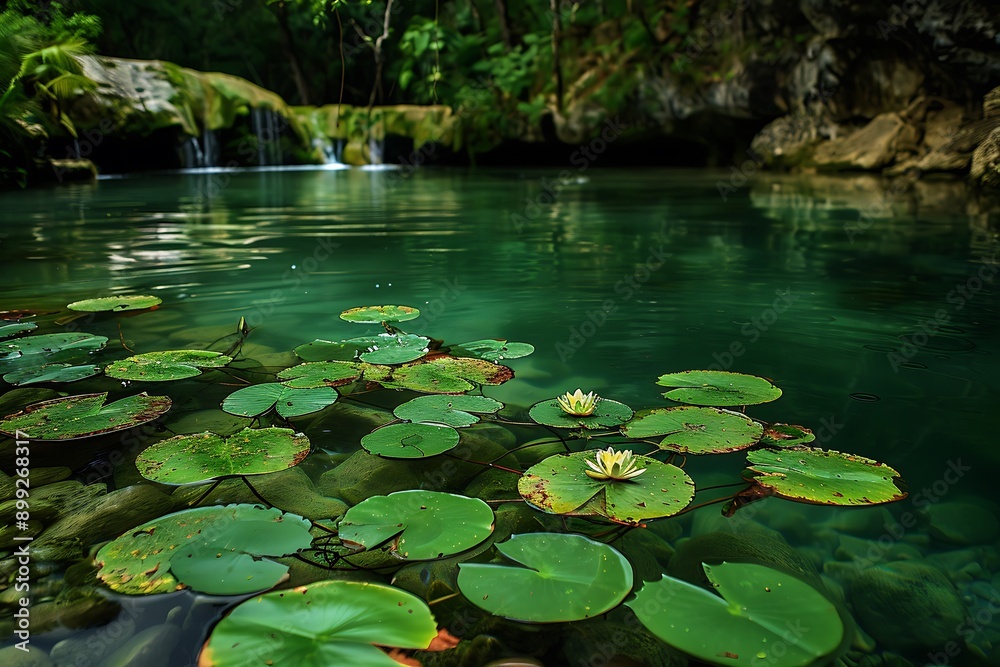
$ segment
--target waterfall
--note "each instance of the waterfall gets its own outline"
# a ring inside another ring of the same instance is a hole
[[[374,165],[383,165],[384,139],[376,139],[369,135],[369,164]]]
[[[280,126],[277,115],[273,110],[261,107],[251,109],[251,124],[257,140],[258,164],[262,166],[269,165],[282,165],[282,159],[280,143]]]
[[[328,137],[320,135],[313,140],[313,144],[320,152],[323,158],[325,165],[341,165],[340,156],[342,153],[343,140],[336,140],[336,144]]]
[[[220,149],[218,141],[213,130],[205,128],[202,134],[203,166],[208,167],[216,166],[220,164]]]
[[[74,155],[76,159],[81,159],[81,147],[78,139],[74,137],[73,141],[74,151]]]
[[[182,167],[187,169],[205,167],[205,155],[203,151],[198,137],[194,136],[188,136],[183,142],[181,146],[182,158]]]

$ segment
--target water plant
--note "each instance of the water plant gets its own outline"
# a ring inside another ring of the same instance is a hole
[[[775,569],[745,562],[704,566],[716,593],[665,576],[633,593],[633,564],[612,543],[626,532],[693,510],[697,487],[685,469],[686,457],[741,453],[746,459],[735,494],[711,499],[729,516],[766,496],[824,505],[853,506],[895,502],[907,494],[895,469],[868,458],[809,446],[816,438],[806,426],[754,419],[745,408],[777,399],[782,391],[767,379],[733,372],[694,370],[662,374],[657,381],[673,403],[638,410],[582,387],[519,409],[484,394],[515,376],[503,362],[533,353],[533,346],[500,338],[453,344],[399,328],[420,316],[416,308],[394,305],[349,308],[339,318],[354,325],[375,324],[382,330],[338,340],[318,339],[294,348],[302,363],[270,369],[243,357],[240,344],[250,332],[241,321],[235,345],[225,350],[170,350],[103,361],[107,337],[84,333],[34,333],[34,327],[4,325],[0,370],[37,372],[38,382],[53,382],[83,354],[99,374],[126,381],[216,380],[202,369],[223,370],[226,385],[238,384],[220,403],[223,412],[254,421],[229,437],[209,431],[163,437],[137,455],[136,467],[149,482],[166,485],[211,484],[195,506],[225,479],[241,479],[262,504],[197,507],[170,514],[125,532],[97,552],[98,578],[114,591],[131,595],[158,594],[188,587],[210,595],[257,593],[281,584],[288,575],[287,556],[330,571],[362,568],[359,558],[370,557],[368,569],[385,573],[415,562],[447,560],[452,579],[429,589],[495,616],[527,623],[569,622],[592,618],[627,604],[651,634],[699,659],[716,664],[748,664],[761,655],[778,667],[798,667],[835,652],[845,634],[836,609],[808,584]],[[299,655],[303,664],[394,665],[382,647],[428,648],[438,624],[425,601],[397,588],[374,583],[321,581],[294,590],[266,593],[235,607],[214,629],[200,657],[203,665],[238,664],[267,642],[268,633],[284,632],[283,661]],[[249,481],[298,467],[318,446],[335,445],[361,465],[437,466],[438,471],[490,471],[512,483],[483,483],[492,495],[449,493],[447,474],[430,486],[364,496],[342,515],[311,521],[273,506]],[[107,393],[89,393],[35,402],[0,420],[1,433],[25,432],[38,441],[89,438],[162,418],[172,405],[169,396],[130,395],[106,404]],[[372,413],[375,426],[352,442],[311,443],[290,421],[332,414],[345,402]],[[767,653],[776,631],[792,612],[825,629],[804,639],[790,638],[785,656]],[[518,503],[537,512],[539,530],[499,533],[497,503]],[[503,448],[489,438],[498,429],[542,430],[553,436]],[[516,469],[516,454],[545,446],[559,451],[533,457],[526,470]],[[389,409],[376,411],[359,397],[376,391]]]

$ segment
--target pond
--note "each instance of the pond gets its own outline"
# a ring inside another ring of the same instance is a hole
[[[182,591],[147,597],[120,595],[98,585],[92,559],[98,548],[121,533],[196,501],[206,487],[171,487],[142,480],[134,459],[146,447],[180,433],[235,432],[253,422],[223,413],[218,406],[232,391],[301,362],[290,350],[309,342],[379,334],[383,327],[345,322],[339,313],[355,306],[397,304],[419,308],[420,318],[388,326],[451,343],[499,338],[532,344],[534,354],[503,360],[515,377],[482,393],[504,403],[505,426],[473,426],[485,456],[522,470],[563,449],[549,429],[526,426],[529,406],[578,388],[638,409],[671,406],[657,377],[691,369],[725,370],[768,378],[784,392],[779,400],[745,408],[753,419],[804,425],[816,434],[811,446],[871,458],[898,470],[911,494],[899,502],[867,508],[812,505],[768,497],[724,518],[720,503],[616,533],[614,524],[559,518],[515,503],[493,503],[499,529],[514,533],[584,531],[614,545],[632,562],[637,586],[706,562],[763,562],[825,591],[847,623],[840,647],[852,665],[864,655],[955,664],[1000,664],[1000,555],[992,489],[998,384],[997,216],[955,181],[921,182],[897,190],[874,178],[759,176],[731,188],[729,173],[664,170],[594,170],[560,181],[558,170],[277,170],[153,174],[0,195],[3,310],[36,309],[37,334],[80,330],[109,338],[95,364],[160,350],[227,348],[249,330],[234,367],[164,384],[94,376],[72,384],[28,384],[71,394],[109,392],[109,401],[143,392],[171,397],[174,407],[152,425],[121,434],[59,443],[32,442],[30,466],[43,471],[31,492],[63,504],[41,504],[31,576],[31,644],[60,665],[193,665],[215,621],[247,596],[211,596]],[[375,549],[364,570],[339,570],[337,580],[393,583],[430,602],[437,621],[462,639],[463,663],[450,651],[415,655],[424,665],[496,664],[602,665],[618,654],[640,665],[685,664],[620,606],[591,620],[549,626],[498,620],[455,594],[453,561],[393,564],[391,555]],[[448,467],[396,461],[363,482],[332,471],[362,450],[360,439],[413,391],[364,391],[290,422],[311,441],[311,454],[294,470],[256,478],[255,488],[274,505],[292,512],[337,515],[369,496],[417,487],[458,492],[471,483],[489,500],[518,498],[499,470],[471,472],[456,489],[439,474]],[[745,451],[713,456],[670,457],[698,483],[697,504],[746,487],[706,488],[740,482]],[[157,309],[73,318],[67,303],[123,294],[153,294],[163,301]],[[4,532],[2,606],[16,610],[13,526]],[[207,502],[256,502],[238,482],[227,482]],[[287,558],[294,583],[315,581],[317,568]],[[0,463],[9,475],[16,468],[14,439],[0,444]],[[5,415],[27,402],[6,383]],[[620,439],[570,442],[572,450],[622,444]],[[103,506],[103,486],[136,494]],[[790,665],[780,648],[752,664]],[[42,542],[49,524],[63,522],[59,541]],[[503,451],[539,438],[549,442],[503,457]],[[565,547],[583,564],[589,547]],[[11,623],[3,631],[7,647],[18,641]],[[258,424],[287,425],[269,415]]]

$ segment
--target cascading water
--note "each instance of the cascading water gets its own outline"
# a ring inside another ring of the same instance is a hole
[[[325,165],[338,165],[342,164],[340,158],[342,151],[343,140],[338,140],[334,141],[327,137],[323,136],[319,136],[313,139],[313,144],[319,151],[323,158]]]
[[[280,143],[280,124],[278,115],[271,109],[259,107],[251,110],[251,124],[257,140],[258,165],[262,166],[283,164]]]
[[[205,161],[205,153],[203,152],[199,138],[195,136],[189,136],[183,142],[181,146],[182,160],[182,167],[187,169],[196,168],[200,168],[206,166]]]
[[[371,136],[369,138],[369,164],[374,165],[383,165],[384,143],[384,139],[377,139]]]

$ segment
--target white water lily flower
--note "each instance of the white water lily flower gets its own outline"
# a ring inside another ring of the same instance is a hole
[[[579,387],[574,394],[569,392],[556,398],[564,412],[574,416],[588,416],[593,413],[600,398],[593,391],[585,395]]]
[[[602,481],[623,481],[632,479],[644,473],[646,468],[636,469],[637,462],[631,450],[617,451],[610,447],[606,450],[597,450],[596,455],[596,461],[585,460],[590,469],[585,471],[588,476],[594,479]]]

